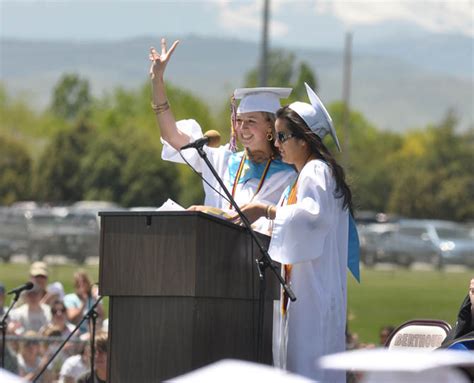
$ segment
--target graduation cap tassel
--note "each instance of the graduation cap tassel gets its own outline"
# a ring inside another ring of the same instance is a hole
[[[237,118],[236,105],[235,98],[233,95],[231,98],[231,135],[229,143],[229,148],[234,154],[237,150],[236,137],[236,131],[235,129],[237,121],[236,122]]]

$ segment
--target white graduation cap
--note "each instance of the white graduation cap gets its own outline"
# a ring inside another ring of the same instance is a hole
[[[307,94],[311,104],[300,102],[295,102],[289,105],[289,108],[296,112],[306,123],[312,132],[313,132],[322,139],[329,133],[332,137],[339,151],[341,151],[340,145],[330,116],[320,99],[307,83],[305,83]]]
[[[19,376],[12,373],[11,372],[4,369],[0,368],[0,381],[4,383],[25,383],[28,382]]]
[[[274,113],[281,107],[280,102],[280,98],[287,98],[290,94],[293,88],[263,87],[259,87],[255,88],[239,88],[234,91],[234,99],[241,99],[240,103],[237,110],[237,113],[264,112]]]
[[[286,383],[310,383],[314,381],[305,377],[269,366],[246,361],[228,359],[224,359],[177,377],[168,380],[169,382],[178,383],[186,383],[190,382],[195,383],[221,382],[232,383],[250,382],[254,381],[259,382]]]

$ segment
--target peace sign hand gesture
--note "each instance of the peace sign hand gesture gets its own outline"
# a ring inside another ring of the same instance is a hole
[[[159,54],[157,50],[153,47],[150,48],[150,52],[149,57],[152,62],[150,69],[150,75],[151,79],[163,79],[163,77],[166,66],[176,47],[179,43],[179,40],[174,41],[170,49],[167,52],[167,47],[165,38],[161,38],[161,54]]]

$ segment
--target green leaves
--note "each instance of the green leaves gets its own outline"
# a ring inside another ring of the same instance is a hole
[[[0,134],[0,204],[8,205],[18,200],[28,199],[30,191],[30,182],[32,161],[25,145],[19,141]]]
[[[51,106],[51,111],[57,116],[67,120],[71,120],[81,115],[86,116],[92,103],[88,81],[80,78],[77,74],[64,74],[59,81],[53,91],[53,96]]]
[[[11,98],[0,85],[0,205],[31,198],[49,202],[71,202],[84,199],[102,199],[114,201],[124,206],[160,206],[168,197],[185,206],[202,203],[204,197],[200,179],[187,166],[161,161],[161,143],[154,115],[150,107],[150,87],[148,83],[135,90],[118,88],[96,100],[90,96],[88,81],[76,75],[64,75],[55,87],[51,109],[43,112],[34,112],[26,101]],[[458,133],[456,116],[450,111],[443,120],[424,128],[402,134],[380,130],[369,122],[365,116],[354,110],[350,112],[347,132],[342,128],[343,103],[337,102],[328,106],[343,148],[348,145],[344,153],[337,153],[331,139],[327,138],[325,142],[341,163],[345,164],[346,174],[353,191],[356,209],[390,212],[415,217],[467,220],[474,216],[474,128]],[[203,101],[186,91],[168,84],[167,89],[169,100],[176,119],[195,118],[205,131],[212,129],[220,130],[225,144],[230,128],[229,99],[222,99],[222,112],[216,116]],[[293,55],[283,52],[274,52],[271,59],[270,86],[295,86],[293,98],[305,100],[306,96],[303,83],[307,82],[314,88],[318,87],[316,77],[305,63],[295,63]],[[247,86],[256,85],[256,72],[247,76]]]

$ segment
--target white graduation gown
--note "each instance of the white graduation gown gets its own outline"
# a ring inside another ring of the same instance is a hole
[[[335,181],[328,166],[320,160],[312,160],[305,165],[299,176],[297,186],[297,202],[292,205],[279,206],[276,213],[269,253],[274,260],[284,264],[292,264],[290,283],[297,300],[289,303],[286,315],[282,317],[280,311],[280,330],[277,338],[280,343],[273,346],[277,350],[274,360],[277,366],[322,382],[345,382],[345,371],[316,370],[315,362],[320,356],[345,351],[346,299],[346,283],[348,232],[348,210],[342,210],[342,199],[334,198]]]
[[[236,189],[234,198],[239,206],[251,202],[262,202],[270,204],[276,204],[284,190],[292,181],[296,176],[296,172],[292,171],[280,171],[268,176],[258,194],[255,195],[260,180],[253,178],[243,183],[238,183]],[[216,170],[219,176],[223,179],[227,188],[231,193],[234,180],[229,178],[228,165],[229,158],[232,154],[227,145],[216,148],[203,147],[211,163]],[[224,195],[225,195],[214,176],[199,155],[195,149],[188,149],[181,152],[188,162],[215,188]],[[216,207],[225,210],[229,210],[229,203],[207,185],[203,182],[205,194],[205,205]],[[197,139],[203,137],[202,129],[198,123],[194,120],[182,120],[177,122],[178,129],[190,136],[192,141]],[[163,146],[162,159],[180,163],[184,163],[178,151],[162,139]]]

